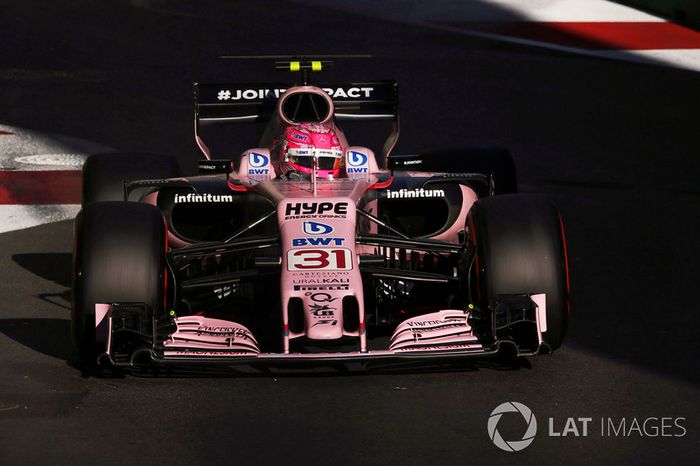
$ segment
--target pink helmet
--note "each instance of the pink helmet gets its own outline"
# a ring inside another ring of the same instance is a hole
[[[307,174],[313,172],[313,159],[315,154],[318,160],[317,176],[321,178],[339,177],[343,157],[342,148],[339,140],[335,132],[331,127],[321,124],[304,123],[299,125],[288,127],[285,132],[285,137],[282,147],[282,158],[293,169]]]

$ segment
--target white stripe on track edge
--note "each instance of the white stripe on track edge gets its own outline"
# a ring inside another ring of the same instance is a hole
[[[46,133],[0,123],[0,171],[13,172],[34,172],[36,177],[56,176],[50,173],[57,170],[80,171],[85,159],[91,154],[101,152],[114,152],[113,148],[90,141],[58,134]],[[50,223],[72,219],[77,215],[81,205],[66,204],[36,205],[0,204],[0,233],[4,233]]]
[[[45,224],[74,219],[80,209],[80,205],[0,205],[0,233],[24,229]]]
[[[439,22],[500,22],[519,21],[542,22],[666,22],[662,18],[605,0],[481,0],[477,1],[441,0],[428,3],[399,0],[388,0],[380,2],[373,0],[357,0],[350,2],[339,0],[293,0],[297,3],[328,8],[415,26],[486,39],[558,51],[577,55],[611,59],[660,66],[665,66],[700,72],[700,49],[672,50],[593,50],[491,33],[469,30],[467,26],[451,26]]]

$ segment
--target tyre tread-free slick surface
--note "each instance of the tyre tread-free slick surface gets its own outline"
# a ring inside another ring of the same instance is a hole
[[[124,201],[124,182],[141,179],[163,179],[181,176],[181,171],[176,158],[171,156],[142,153],[105,153],[90,155],[83,166],[82,202],[83,207],[94,202],[117,201]]]
[[[566,247],[562,224],[557,208],[546,196],[530,194],[509,194],[478,200],[471,209],[469,222],[472,241],[476,242],[478,285],[482,304],[488,304],[489,300],[500,294],[546,294],[547,329],[542,338],[553,349],[559,348],[565,336],[569,318],[567,260]]]
[[[161,212],[154,205],[120,202],[101,202],[88,205],[78,215],[75,226],[75,239],[71,328],[73,345],[81,357],[89,358],[104,350],[95,342],[95,303],[131,302],[144,303],[158,312],[163,307],[164,281],[164,258],[166,230]]]

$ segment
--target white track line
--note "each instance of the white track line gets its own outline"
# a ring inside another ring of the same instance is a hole
[[[111,147],[80,139],[61,135],[43,133],[32,130],[0,124],[0,171],[10,172],[29,171],[35,172],[37,177],[45,177],[58,176],[52,172],[68,170],[79,171],[88,155],[92,153],[114,151]],[[17,230],[74,218],[81,206],[75,204],[35,205],[0,204],[0,233]],[[11,190],[13,186],[0,186],[2,188]]]
[[[297,3],[307,4],[337,9],[397,20],[428,22],[455,22],[466,21],[495,22],[520,20],[545,21],[602,21],[627,21],[632,22],[655,21],[665,21],[661,18],[623,5],[603,0],[443,0],[421,1],[393,0],[355,0],[351,1],[341,0],[298,0]]]
[[[471,30],[468,23],[547,22],[665,22],[663,18],[636,10],[630,7],[603,0],[436,0],[428,2],[397,0],[356,0],[349,2],[342,0],[294,0],[298,3],[323,7],[459,34],[588,56],[599,57],[656,65],[670,66],[700,72],[700,49],[628,50],[594,50],[486,32]]]
[[[67,220],[75,218],[80,209],[80,205],[0,205],[0,233],[8,232],[32,227],[44,224]]]
[[[107,146],[76,138],[55,134],[50,134],[13,126],[0,124],[0,153],[0,170],[29,170],[36,171],[80,169],[87,156],[93,153],[115,150]]]

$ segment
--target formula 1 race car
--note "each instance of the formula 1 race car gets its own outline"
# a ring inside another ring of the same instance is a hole
[[[567,252],[562,222],[557,208],[545,196],[516,193],[515,169],[508,151],[495,149],[446,149],[415,155],[391,155],[398,138],[398,94],[396,81],[309,84],[309,72],[327,67],[327,61],[302,59],[281,63],[300,76],[302,84],[195,84],[195,140],[204,154],[197,176],[182,176],[175,157],[111,153],[90,156],[83,169],[83,206],[75,222],[72,318],[72,338],[84,359],[120,367],[147,363],[245,363],[303,361],[359,361],[478,357],[505,352],[525,356],[548,353],[562,345],[569,317]],[[268,123],[258,146],[233,159],[213,157],[202,134],[212,126],[264,120]],[[378,156],[368,147],[349,145],[339,121],[388,121],[391,132]]]

